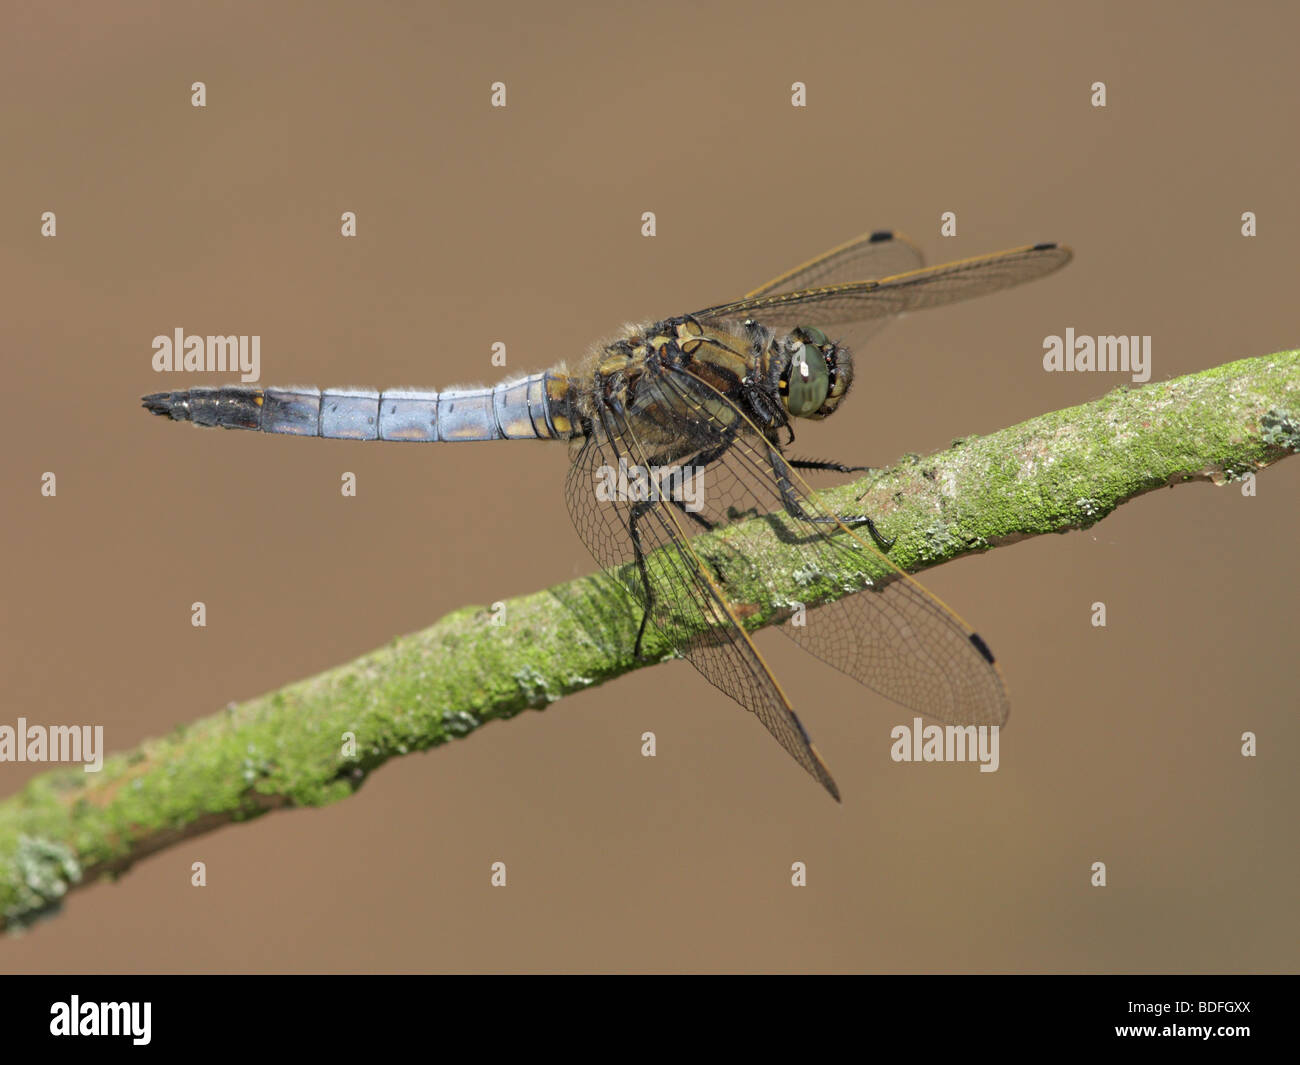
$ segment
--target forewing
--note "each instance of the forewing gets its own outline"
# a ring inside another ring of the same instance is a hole
[[[921,250],[904,236],[888,231],[875,231],[858,237],[788,271],[745,295],[746,299],[848,282],[885,278],[916,270],[924,264],[924,256]]]
[[[624,459],[629,468],[666,465],[666,460],[686,464],[717,446],[719,429],[711,419],[682,420],[683,412],[697,408],[699,384],[689,377],[672,389],[642,388],[639,408],[625,413],[607,405],[600,413],[586,442],[574,453],[565,493],[573,523],[600,565],[617,568],[620,579],[643,609],[649,606],[649,623],[659,629],[709,681],[754,713],[788,753],[838,800],[839,790],[785,696],[737,618],[743,607],[729,601],[711,562],[700,557],[689,543],[686,514],[668,500],[640,504],[624,499],[598,499],[597,484]],[[672,437],[680,442],[669,455],[651,440]],[[638,540],[645,560],[644,572],[638,564],[635,545]],[[689,402],[677,402],[677,396],[689,396]]]
[[[818,657],[890,699],[932,718],[955,724],[995,725],[1006,721],[1010,708],[999,671],[985,643],[962,619],[877,549],[866,534],[841,524],[837,519],[857,515],[832,515],[782,457],[758,432],[740,432],[731,447],[708,470],[707,494],[713,516],[719,513],[767,515],[764,522],[779,539],[800,545],[798,568],[791,575],[808,590],[799,602],[815,608],[801,614],[796,603],[786,604],[793,614],[780,630]],[[739,538],[732,545],[746,559],[772,558],[755,524],[752,545]],[[818,606],[819,601],[846,588],[859,591]],[[681,389],[681,403],[692,404],[692,390]],[[816,523],[792,516],[790,509],[821,521]]]
[[[1073,254],[1068,248],[1052,244],[1040,244],[907,272],[887,278],[818,286],[794,291],[748,297],[694,313],[695,319],[704,322],[752,318],[772,327],[789,328],[795,325],[811,325],[831,329],[836,325],[885,319],[905,312],[949,304],[1004,289],[1048,275],[1068,263]]]

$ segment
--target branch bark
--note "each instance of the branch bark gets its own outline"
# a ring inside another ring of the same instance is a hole
[[[352,662],[227,709],[105,760],[99,773],[64,767],[41,775],[0,805],[0,927],[17,929],[56,909],[69,890],[125,871],[138,859],[193,836],[282,807],[323,805],[349,796],[388,759],[464,737],[491,720],[507,719],[672,655],[672,647],[648,632],[642,659],[631,657],[639,616],[616,583],[596,574],[507,602],[502,625],[485,608],[469,607]],[[1300,449],[1300,351],[1238,361],[1166,382],[1116,390],[1093,402],[1038,417],[988,436],[967,438],[925,459],[911,456],[861,482],[821,493],[835,512],[871,513],[886,535],[898,536],[890,558],[910,572],[1035,535],[1089,527],[1126,501],[1157,488],[1198,480],[1220,484],[1241,479]],[[808,598],[797,547],[782,542],[760,517],[744,523],[746,571],[726,574],[729,595],[756,607],[745,623],[756,629],[783,619],[788,601]],[[723,529],[695,540],[701,549],[738,531]]]

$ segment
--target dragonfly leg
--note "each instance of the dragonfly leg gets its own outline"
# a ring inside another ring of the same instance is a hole
[[[711,450],[701,452],[695,456],[693,465],[700,474],[711,464],[717,461],[732,445],[734,441],[729,438]],[[682,513],[706,531],[711,531],[718,527],[716,523],[691,510],[682,499],[673,496],[669,499]],[[727,580],[715,559],[709,558],[709,562],[719,583],[725,584]]]
[[[688,509],[682,500],[674,499],[672,501],[682,513],[696,522],[706,531],[711,531],[717,528],[717,524]],[[722,569],[716,560],[706,554],[704,558],[709,563],[718,582],[725,585],[727,580]]]
[[[642,642],[654,603],[654,596],[649,580],[644,551],[637,525],[639,519],[657,505],[653,500],[635,504],[629,510],[629,532],[634,548],[634,559],[637,565],[645,597],[645,607],[634,647],[634,657],[641,658]],[[697,523],[707,532],[717,527],[715,523],[688,509],[684,501],[672,498],[672,503],[685,515]],[[726,580],[716,561],[708,559],[719,582],[725,584]]]
[[[882,536],[871,517],[865,515],[849,516],[810,516],[802,507],[788,475],[789,467],[838,469],[845,473],[857,468],[843,467],[838,464],[818,463],[813,467],[804,464],[804,460],[787,460],[774,449],[769,448],[769,456],[784,508],[789,515],[797,520],[819,524],[866,525],[870,534],[882,551],[888,552],[897,539]]]
[[[711,531],[716,528],[716,524],[708,519],[688,508],[684,501],[677,499],[670,500],[684,515],[698,524],[704,531]]]
[[[640,502],[630,507],[628,527],[634,550],[634,558],[640,576],[645,599],[644,609],[634,646],[634,658],[640,659],[642,652],[642,642],[654,603],[654,597],[648,574],[644,551],[637,525],[639,517],[647,512],[653,504],[646,502]]]
[[[839,472],[843,473],[856,472],[871,472],[880,468],[867,466],[852,466],[832,461],[800,459],[788,459],[787,464],[795,468]]]
[[[713,531],[718,525],[688,507],[685,501],[672,492],[664,498],[675,505],[682,514],[697,524],[705,531]],[[701,452],[695,456],[692,466],[697,476],[724,454],[732,445],[733,441],[729,439],[722,444],[710,450]],[[646,464],[652,466],[674,466],[671,456],[657,454],[650,457]],[[641,512],[645,513],[649,507],[641,503]]]
[[[865,520],[869,533],[883,552],[888,552],[892,547],[896,541],[897,537],[889,538],[884,537],[879,531],[871,518],[868,515]]]

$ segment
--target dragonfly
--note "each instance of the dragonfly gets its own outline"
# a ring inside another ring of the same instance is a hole
[[[889,558],[891,544],[869,515],[836,513],[809,486],[806,475],[871,470],[868,466],[790,457],[795,422],[823,420],[839,410],[855,378],[854,349],[884,323],[902,314],[981,296],[1048,275],[1071,261],[1069,248],[1045,242],[925,268],[920,248],[898,233],[877,230],[840,245],[729,302],[628,328],[569,370],[564,363],[489,387],[385,390],[257,387],[241,384],[154,393],[143,398],[144,407],[156,414],[202,426],[324,438],[417,442],[567,440],[571,459],[564,493],[573,524],[599,565],[613,573],[640,612],[636,657],[650,627],[713,684],[754,714],[794,760],[839,802],[840,789],[745,625],[752,608],[729,594],[727,562],[745,565],[745,541],[696,540],[705,531],[752,528],[744,519],[764,515],[784,542],[796,545],[811,592],[837,587],[806,611],[792,610],[777,628],[813,654],[874,691],[927,717],[958,725],[1003,725],[1010,704],[994,654],[978,632]]]

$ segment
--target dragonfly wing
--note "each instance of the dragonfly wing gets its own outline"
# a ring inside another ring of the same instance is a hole
[[[732,445],[708,470],[708,495],[713,508],[733,515],[758,513],[781,541],[799,544],[799,564],[791,576],[808,589],[801,602],[812,608],[802,613],[791,603],[792,617],[780,630],[818,657],[895,702],[941,721],[962,724],[1003,724],[1010,707],[1000,674],[987,645],[960,617],[877,549],[867,534],[842,524],[819,500],[775,448],[756,431],[737,433]],[[755,523],[752,546],[740,535],[732,543],[739,555],[756,560],[769,557]],[[694,406],[698,389],[681,388],[680,403]],[[829,594],[840,595],[847,587],[859,592],[824,603]],[[710,407],[722,397],[716,392],[708,397]]]
[[[888,318],[905,312],[942,305],[977,297],[1047,275],[1069,263],[1073,253],[1068,248],[1053,244],[1039,244],[916,270],[890,277],[814,287],[794,291],[747,297],[700,311],[693,316],[701,322],[754,318],[770,326],[790,328],[798,324],[831,328],[838,324],[867,322]]]
[[[745,299],[853,281],[884,278],[916,270],[924,264],[924,253],[906,237],[890,231],[875,231],[858,237],[790,270],[745,295]]]
[[[601,409],[586,441],[575,450],[566,486],[567,503],[576,528],[600,565],[618,569],[619,578],[647,614],[647,618],[708,680],[754,714],[789,754],[838,801],[838,788],[785,695],[739,621],[746,605],[731,602],[712,561],[701,556],[691,545],[689,533],[697,527],[675,503],[665,500],[640,502],[600,498],[597,489],[624,461],[630,471],[678,463],[686,466],[719,446],[713,420],[680,421],[682,412],[695,409],[702,396],[694,395],[688,405],[674,403],[672,395],[697,388],[691,378],[672,391],[642,387],[640,402],[654,402],[653,413],[622,412],[609,403]],[[663,440],[670,436],[681,442],[669,454],[657,453],[651,437]],[[654,391],[669,392],[669,397],[649,398]],[[638,563],[637,544],[645,569]]]

